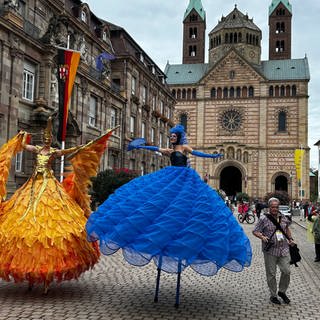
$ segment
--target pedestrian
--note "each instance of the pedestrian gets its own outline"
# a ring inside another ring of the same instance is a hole
[[[316,256],[314,262],[319,262],[320,260],[320,209],[318,208],[314,210],[313,215],[308,216],[308,220],[312,222],[313,222],[312,229],[311,229],[313,237],[314,237],[315,248],[315,252]]]
[[[302,204],[301,204],[299,208],[300,217],[300,221],[304,221],[305,219],[305,211]]]
[[[314,236],[315,246],[315,252],[316,256],[314,261],[319,263],[320,259],[320,212],[319,207],[316,211],[317,215],[314,221],[312,232]]]
[[[93,267],[98,260],[100,255],[97,244],[90,244],[86,238],[85,226],[90,210],[90,206],[87,187],[90,183],[90,179],[97,171],[106,143],[112,131],[85,145],[62,150],[51,147],[52,137],[52,122],[50,117],[43,135],[43,145],[37,146],[28,143],[30,135],[25,132],[21,132],[5,144],[0,150],[0,278],[9,281],[21,282],[28,281],[30,291],[34,284],[44,284],[44,293],[47,293],[49,285],[54,280],[58,282],[65,280],[77,279],[83,272]],[[23,186],[16,190],[10,199],[4,201],[6,190],[6,182],[12,157],[23,149],[36,154],[36,164],[32,175]],[[51,168],[51,164],[55,158],[68,154],[72,165],[76,160],[77,168],[69,176],[68,184],[60,184],[55,177]]]
[[[260,219],[261,211],[262,211],[262,207],[263,207],[261,202],[260,199],[258,199],[255,205],[256,214],[258,219]]]
[[[189,266],[198,273],[209,276],[216,274],[219,269],[224,267],[232,271],[240,271],[251,264],[251,248],[249,240],[228,207],[218,193],[202,180],[195,170],[186,166],[187,154],[208,158],[220,157],[220,154],[207,154],[193,150],[187,143],[186,135],[182,125],[178,125],[170,130],[170,139],[171,147],[165,149],[154,146],[146,146],[141,143],[143,139],[131,142],[129,149],[143,149],[160,152],[165,155],[170,156],[171,165],[153,173],[136,178],[121,187],[102,204],[89,218],[86,227],[89,240],[100,240],[101,253],[112,254],[121,248],[125,259],[131,264],[142,267],[152,260],[156,263],[160,277],[161,270],[171,273],[177,273],[177,296],[179,285],[180,273]]]
[[[289,226],[290,222],[287,217],[280,213],[279,208],[280,201],[276,198],[270,198],[268,202],[269,212],[259,220],[253,232],[255,236],[262,240],[262,249],[264,257],[265,267],[267,282],[270,292],[270,301],[275,304],[281,304],[281,303],[277,296],[281,297],[285,304],[289,304],[290,300],[286,294],[290,281],[290,263],[289,246],[294,244]],[[276,272],[278,266],[281,272],[278,293],[277,288]],[[288,242],[284,235],[276,226],[273,221],[277,221],[290,240]]]

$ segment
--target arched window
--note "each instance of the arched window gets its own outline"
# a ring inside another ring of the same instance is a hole
[[[241,89],[242,88],[238,87],[236,89],[236,97],[239,98],[241,97]]]
[[[286,91],[285,95],[288,96],[290,96],[290,87],[288,84],[286,87]]]
[[[196,99],[197,97],[197,90],[196,89],[192,89],[192,99]]]
[[[191,90],[189,87],[187,90],[187,100],[190,100],[191,98]]]
[[[242,97],[247,97],[247,87],[243,87],[242,90]]]
[[[285,87],[283,84],[280,88],[280,96],[285,96]]]
[[[296,96],[297,92],[297,90],[296,85],[293,85],[292,88],[292,96]]]
[[[234,43],[237,43],[238,41],[237,33],[234,33]]]
[[[228,96],[228,89],[226,86],[223,90],[223,98],[227,98]]]
[[[242,35],[239,31],[238,36],[238,42],[241,43],[242,41]]]
[[[222,89],[219,87],[217,90],[217,98],[222,98]]]
[[[230,97],[233,98],[234,97],[234,93],[235,93],[234,87],[231,87],[230,90]]]
[[[279,86],[275,86],[275,96],[278,97],[279,97]]]
[[[217,89],[213,88],[211,90],[211,98],[216,98],[216,90]]]
[[[249,97],[253,97],[254,95],[254,89],[251,85],[249,88]]]
[[[229,35],[227,32],[225,35],[225,43],[229,43]]]
[[[181,99],[181,89],[178,89],[177,94],[177,99]]]
[[[286,130],[286,125],[287,127],[286,120],[286,112],[282,111],[280,111],[278,117],[278,131],[281,132],[285,132]]]
[[[186,99],[186,89],[183,89],[182,92],[182,99]]]
[[[174,88],[172,91],[172,95],[173,95],[175,99],[176,97],[176,90]]]
[[[276,25],[276,34],[280,33],[280,22],[277,22]]]
[[[180,115],[180,124],[184,126],[185,132],[187,132],[187,114],[183,113],[181,114]]]
[[[280,28],[280,32],[285,32],[285,24],[286,23],[282,22]]]
[[[269,89],[269,96],[273,97],[272,96],[274,95],[274,91],[273,86],[270,86]]]

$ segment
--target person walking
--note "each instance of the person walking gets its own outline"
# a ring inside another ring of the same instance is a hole
[[[270,300],[272,303],[280,305],[281,303],[277,296],[281,297],[285,304],[289,304],[290,300],[286,294],[290,281],[290,263],[289,246],[294,244],[289,226],[290,222],[287,217],[280,213],[279,208],[280,201],[276,198],[270,198],[268,202],[269,212],[259,220],[252,234],[262,240],[262,249],[264,256],[265,267],[267,282],[270,292]],[[279,285],[279,290],[277,293],[277,284],[276,275],[277,267],[279,267],[281,273]],[[286,233],[290,241],[287,241],[283,233],[279,230],[277,228],[273,221],[278,222],[285,233]]]
[[[310,218],[311,222],[313,219],[312,233],[314,237],[315,248],[315,252],[316,256],[314,262],[320,262],[320,209],[318,208],[314,211],[316,214],[315,218],[311,214]]]

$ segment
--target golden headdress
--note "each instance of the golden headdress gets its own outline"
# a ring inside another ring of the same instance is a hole
[[[48,119],[47,123],[47,127],[44,129],[44,133],[43,134],[44,138],[52,138],[52,120],[51,115]]]

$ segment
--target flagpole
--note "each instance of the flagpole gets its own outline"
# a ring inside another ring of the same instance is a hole
[[[302,152],[302,144],[300,144],[300,168],[301,172],[300,187],[300,199],[302,204],[302,183],[303,179],[302,181],[303,174],[302,157],[303,159]]]
[[[60,183],[64,182],[63,181],[64,167],[64,155],[61,156],[60,173]],[[61,142],[61,150],[64,150],[65,148],[65,136]],[[68,50],[69,50],[70,42],[70,36],[68,33],[67,40],[67,48],[64,48]]]

